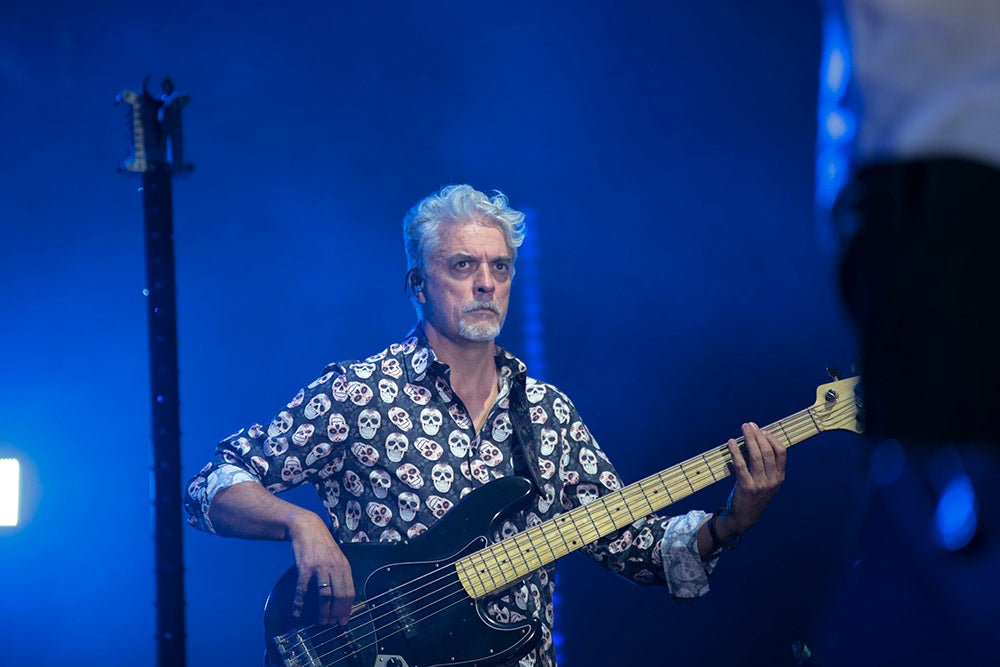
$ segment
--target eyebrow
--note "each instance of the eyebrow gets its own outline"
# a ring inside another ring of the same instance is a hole
[[[462,252],[458,252],[444,259],[450,263],[463,260],[476,262],[480,261],[479,257],[477,256]],[[488,258],[488,263],[492,263],[502,261],[509,263],[512,263],[512,257],[505,255],[500,255],[489,259]]]

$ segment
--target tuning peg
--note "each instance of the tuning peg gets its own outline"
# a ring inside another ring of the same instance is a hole
[[[855,361],[855,362],[851,364],[851,369],[852,373],[856,375],[861,374],[861,366],[860,362]]]
[[[826,368],[826,369],[831,378],[835,381],[839,381],[841,378],[841,374],[839,370],[835,366],[831,365]]]

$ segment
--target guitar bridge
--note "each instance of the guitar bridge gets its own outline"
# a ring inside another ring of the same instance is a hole
[[[273,642],[279,653],[285,667],[321,667],[322,663],[316,653],[310,637],[303,629],[273,638]]]
[[[318,651],[313,639],[317,639],[317,626],[301,628],[274,638],[273,641],[281,658],[284,667],[327,667],[334,664],[350,667],[369,667],[365,660],[366,653],[365,648],[357,642],[353,630],[339,627],[338,634],[332,640],[339,645],[339,649],[331,651],[331,637],[320,637],[319,647],[323,652]],[[328,632],[330,629],[320,629],[319,633]],[[387,660],[395,658],[397,656],[387,656]],[[404,662],[400,667],[406,667]],[[378,662],[376,664],[390,664]]]

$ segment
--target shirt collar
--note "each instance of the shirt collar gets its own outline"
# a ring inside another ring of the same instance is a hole
[[[405,370],[407,381],[413,383],[421,381],[428,373],[433,377],[442,377],[447,378],[450,374],[450,367],[439,360],[429,343],[424,329],[423,322],[419,321],[407,335],[404,341],[396,346],[401,354],[400,362]],[[499,345],[495,345],[495,363],[502,384],[514,380],[522,384],[527,373],[527,367],[523,362]]]

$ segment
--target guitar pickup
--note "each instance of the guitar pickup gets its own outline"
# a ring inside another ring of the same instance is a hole
[[[407,610],[407,605],[394,594],[391,600],[395,618],[399,628],[407,639],[411,639],[417,636],[417,632],[412,618]],[[393,665],[387,667],[405,667],[405,662],[401,665],[397,666]]]

